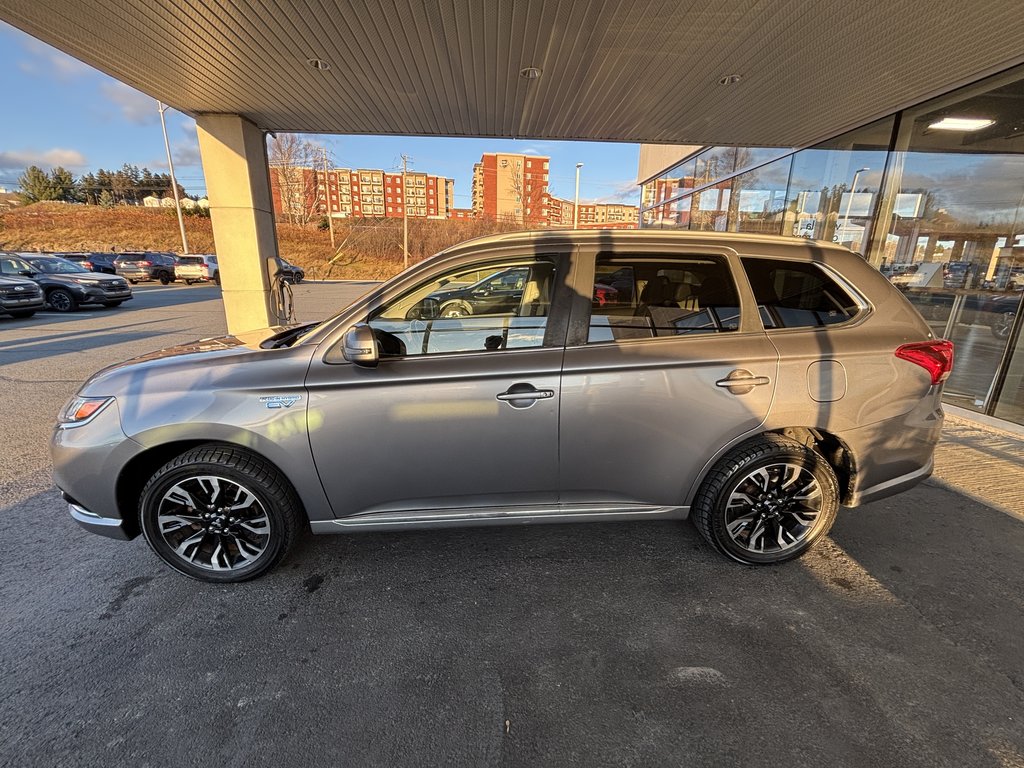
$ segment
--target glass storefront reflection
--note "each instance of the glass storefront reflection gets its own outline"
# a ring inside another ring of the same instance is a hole
[[[801,151],[772,148],[710,147],[642,186],[642,226],[685,229],[750,232],[832,241],[861,253],[909,297],[938,335],[950,338],[957,344],[957,364],[945,388],[948,402],[1024,424],[1024,344],[1016,332],[1024,286],[1024,67],[926,103]]]

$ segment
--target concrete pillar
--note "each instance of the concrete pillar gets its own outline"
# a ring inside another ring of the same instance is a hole
[[[197,119],[198,136],[209,201],[213,231],[222,283],[223,297],[229,334],[266,327],[280,322],[272,310],[267,260],[276,258],[278,251],[264,133],[255,125],[237,114],[200,115]]]

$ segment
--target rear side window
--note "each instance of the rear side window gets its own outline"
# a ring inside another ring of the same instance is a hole
[[[596,265],[588,343],[617,342],[635,339],[728,332],[739,328],[739,301],[727,264],[712,257],[638,257],[600,256]]]
[[[755,297],[763,324],[767,328],[821,327],[851,320],[862,310],[858,302],[817,264],[758,258],[743,257],[742,262]]]

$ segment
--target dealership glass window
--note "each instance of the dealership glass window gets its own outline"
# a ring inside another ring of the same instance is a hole
[[[788,216],[782,231],[783,235],[836,242],[857,252],[866,253],[870,235],[870,227],[896,118],[889,117],[796,153],[793,158],[787,201]]]
[[[891,211],[884,211],[886,237],[877,244],[872,257],[895,284],[901,286],[939,335],[947,336],[957,345],[957,363],[945,386],[945,400],[968,409],[993,412],[992,394],[1008,338],[1004,309],[1020,304],[1016,285],[1024,282],[1024,130],[1024,79],[1009,80],[1005,77],[937,98],[904,113],[898,153],[893,154],[888,185],[894,200]],[[1021,396],[1009,376],[1001,396],[1008,403]]]
[[[421,285],[370,314],[366,321],[374,330],[382,358],[466,352],[485,352],[543,346],[548,314],[555,285],[556,266],[552,259],[543,258],[489,263],[484,265],[462,266]]]
[[[665,258],[661,257],[609,257],[599,257],[596,267],[588,343],[618,342],[637,339],[737,331],[739,322],[739,302],[727,265],[717,259],[698,257]]]

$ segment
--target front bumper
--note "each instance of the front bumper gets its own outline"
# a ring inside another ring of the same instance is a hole
[[[91,421],[76,427],[57,427],[53,434],[50,449],[53,466],[54,482],[68,503],[71,517],[86,529],[109,538],[133,539],[138,533],[136,519],[124,520],[117,498],[117,480],[126,464],[142,450],[142,446],[126,436],[121,428],[117,400],[100,411]],[[134,510],[129,510],[128,515],[134,519]]]
[[[6,297],[0,299],[0,313],[34,310],[39,311],[44,309],[45,305],[41,293],[40,295],[27,297],[23,299],[14,299]]]
[[[109,538],[127,541],[134,538],[125,531],[125,521],[119,518],[105,518],[88,510],[70,498],[66,493],[62,492],[62,496],[68,503],[69,512],[73,520],[89,532]]]

